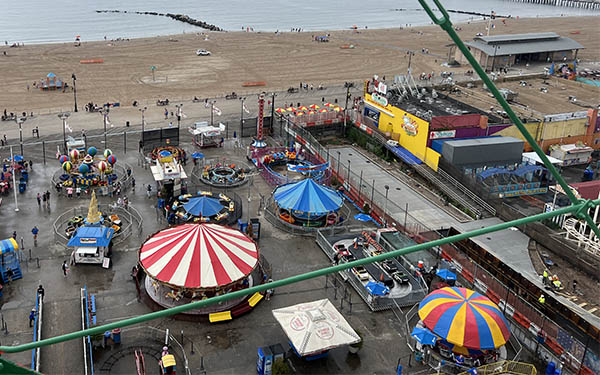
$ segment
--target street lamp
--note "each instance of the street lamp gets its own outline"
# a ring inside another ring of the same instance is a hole
[[[24,156],[23,147],[23,143],[22,126],[23,122],[28,118],[24,117],[16,117],[15,120],[19,127],[20,148],[21,155]]]
[[[100,112],[103,116],[104,137],[104,147],[107,148],[107,120],[109,112],[110,111],[109,108],[105,107]]]
[[[408,51],[409,58],[407,72],[409,76],[411,73],[411,63],[412,57],[415,53],[412,51]]]
[[[338,156],[337,165],[337,173],[339,179],[340,160],[341,152],[339,151],[337,151]]]
[[[177,120],[178,130],[180,127],[180,123],[182,115],[182,110],[183,104],[178,104],[180,105],[176,105],[177,111],[176,109]]]
[[[271,106],[271,132],[274,133],[274,127],[275,113],[275,109],[274,105],[275,101],[275,97],[277,96],[275,92],[272,93]]]
[[[384,210],[384,217],[383,217],[386,228],[387,226],[387,216],[386,218],[387,212],[388,197],[389,187],[390,189],[389,185],[385,185],[384,187],[386,191],[385,197]]]
[[[344,136],[346,133],[347,111],[348,103],[351,96],[350,89],[355,86],[353,82],[345,82],[345,86],[347,90],[346,93],[346,98],[344,110]]]
[[[15,168],[13,150],[12,146],[10,146],[10,148],[12,171],[13,186],[15,205],[15,212],[19,212],[17,196],[16,188],[17,189],[15,173]]]
[[[141,113],[141,120],[142,134],[143,136],[144,131],[145,121],[144,114],[147,109],[147,107],[143,107],[145,108],[140,108],[139,110]]]
[[[245,97],[240,97],[239,99],[241,103],[241,107],[240,111],[241,115],[240,120],[240,131],[243,135],[243,130],[244,112],[244,103],[246,99]]]
[[[78,112],[77,104],[76,91],[76,78],[77,80],[75,73],[72,73],[73,92],[74,94],[74,112]]]
[[[63,125],[63,138],[64,154],[67,154],[68,150],[67,150],[66,131],[66,122],[67,118],[71,115],[69,114],[71,113],[65,112],[58,114],[58,119],[59,117],[62,121]]]

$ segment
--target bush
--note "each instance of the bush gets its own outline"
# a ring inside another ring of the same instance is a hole
[[[272,368],[272,375],[292,375],[292,371],[289,365],[282,359],[278,359],[273,363]]]

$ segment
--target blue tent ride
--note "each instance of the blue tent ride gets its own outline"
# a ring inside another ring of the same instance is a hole
[[[274,199],[279,207],[292,212],[295,216],[304,217],[310,216],[315,217],[322,216],[332,212],[337,212],[343,204],[343,200],[340,194],[331,188],[318,184],[311,179],[306,179],[301,181],[280,186],[275,189],[273,193]]]
[[[223,209],[223,206],[218,199],[204,196],[200,197],[190,198],[188,202],[183,205],[184,209],[190,214],[194,216],[201,217],[208,217],[216,215]]]

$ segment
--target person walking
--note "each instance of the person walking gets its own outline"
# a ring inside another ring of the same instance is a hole
[[[33,327],[33,324],[35,320],[36,313],[36,309],[34,308],[31,309],[29,316],[29,326],[30,328]]]
[[[40,193],[37,193],[37,200],[38,206],[41,206],[41,197]]]
[[[67,277],[67,273],[69,269],[68,264],[67,266],[67,261],[65,260],[62,265],[63,276],[66,278]]]
[[[132,189],[132,191],[135,191],[135,179],[133,176],[131,179]]]
[[[151,198],[152,186],[149,184],[148,183],[147,190],[147,196],[149,200]]]
[[[50,206],[50,194],[51,194],[47,189],[46,194],[47,198],[46,199],[47,205]]]
[[[37,245],[37,237],[39,232],[39,228],[38,230],[37,226],[34,226],[31,231],[33,236],[34,244],[36,247]]]

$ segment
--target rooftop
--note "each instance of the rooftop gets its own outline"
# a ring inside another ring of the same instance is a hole
[[[569,38],[561,36],[552,32],[545,32],[541,33],[515,34],[475,37],[472,42],[464,43],[469,46],[482,51],[488,55],[498,56],[520,54],[572,50],[585,48],[581,44]]]
[[[476,114],[488,116],[490,123],[500,123],[501,119],[495,116],[491,116],[485,112],[469,104],[457,100],[447,95],[438,93],[433,94],[432,91],[426,91],[425,96],[421,90],[420,98],[407,95],[401,95],[398,89],[391,89],[394,95],[388,95],[390,104],[404,110],[409,113],[430,122],[433,117],[448,116],[453,116],[471,114]]]

